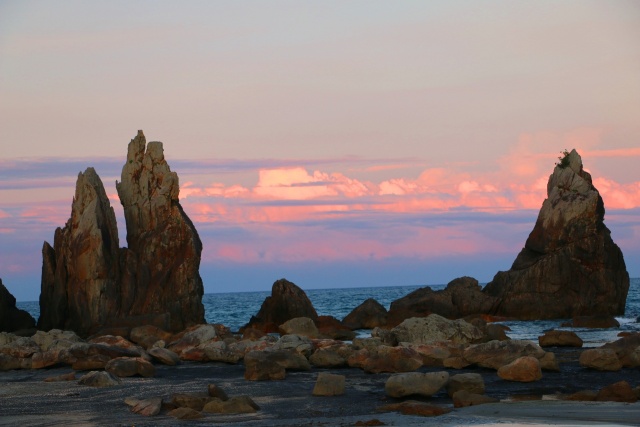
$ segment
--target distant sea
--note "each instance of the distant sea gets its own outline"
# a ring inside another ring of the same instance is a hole
[[[506,334],[513,339],[527,339],[537,341],[537,337],[547,330],[552,329],[571,330],[575,332],[583,339],[585,347],[594,347],[617,339],[617,334],[622,331],[640,332],[640,324],[638,320],[640,313],[640,278],[632,278],[630,284],[624,317],[616,317],[620,324],[620,328],[603,329],[565,328],[559,327],[564,320],[526,321],[517,321],[501,322],[512,329]],[[305,290],[319,315],[329,315],[341,320],[352,310],[368,298],[373,298],[389,309],[391,302],[400,298],[421,287],[419,286],[403,286],[399,287],[374,287],[319,289],[309,289]],[[248,322],[251,317],[257,313],[266,297],[270,296],[270,291],[254,292],[214,293],[204,295],[203,300],[205,311],[205,318],[208,323],[220,323],[236,331]],[[17,302],[18,307],[29,312],[35,319],[39,317],[39,302]],[[429,285],[434,290],[444,289],[446,285]],[[368,336],[370,331],[360,331],[360,336]]]

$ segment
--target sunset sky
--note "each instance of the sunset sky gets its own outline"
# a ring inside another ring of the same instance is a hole
[[[122,209],[115,191],[130,139],[142,128],[148,141],[162,140],[169,165],[180,177],[182,204],[204,242],[201,270],[206,292],[266,290],[282,276],[305,288],[442,284],[465,274],[487,283],[497,271],[508,269],[527,238],[546,194],[546,182],[562,150],[576,148],[605,201],[605,222],[623,251],[631,278],[640,276],[640,3],[636,1],[261,1],[107,1],[0,1],[0,278],[18,300],[37,300],[40,291],[41,247],[69,217],[77,174],[92,165],[102,179],[118,218],[122,246],[126,244]]]

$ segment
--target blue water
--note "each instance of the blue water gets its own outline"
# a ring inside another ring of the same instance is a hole
[[[617,318],[621,325],[617,328],[592,330],[581,328],[560,328],[561,320],[539,321],[512,321],[503,323],[512,329],[506,334],[515,339],[529,339],[537,341],[537,337],[545,330],[554,329],[573,330],[582,338],[586,346],[597,346],[617,339],[617,334],[622,331],[633,331],[640,332],[640,323],[636,322],[640,314],[640,278],[634,278],[631,282],[624,316]],[[402,297],[419,288],[418,286],[408,286],[404,287],[379,287],[323,289],[309,289],[305,291],[320,315],[330,315],[341,320],[354,308],[368,298],[374,298],[389,310],[391,302]],[[222,293],[204,294],[203,303],[205,310],[205,318],[208,323],[221,323],[236,331],[245,324],[258,312],[263,301],[270,295],[270,291],[252,292]],[[16,306],[27,311],[37,319],[39,315],[39,302],[19,302]],[[445,285],[430,286],[433,290],[443,289]]]

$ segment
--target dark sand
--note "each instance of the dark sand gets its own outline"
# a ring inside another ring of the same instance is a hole
[[[482,374],[486,385],[486,394],[501,399],[502,403],[453,410],[450,414],[436,418],[426,418],[376,412],[380,405],[399,401],[385,396],[384,385],[390,374],[368,374],[353,368],[328,370],[346,376],[346,394],[335,397],[315,397],[311,394],[319,369],[303,372],[288,372],[286,380],[254,382],[243,380],[244,366],[218,363],[185,363],[176,367],[157,365],[157,375],[153,378],[123,378],[120,386],[105,388],[82,387],[75,382],[44,383],[45,378],[71,372],[70,368],[0,372],[0,426],[109,425],[115,426],[196,425],[229,423],[242,426],[282,425],[293,426],[346,426],[376,418],[388,425],[461,425],[501,423],[499,425],[536,424],[583,425],[591,422],[618,425],[640,425],[640,404],[556,401],[558,393],[568,394],[583,389],[596,389],[624,379],[634,387],[640,385],[640,369],[624,369],[618,372],[600,372],[581,368],[575,361],[579,351],[552,349],[562,362],[560,373],[544,372],[542,380],[532,384],[502,381],[493,370],[479,369],[447,370],[451,374],[474,372]],[[262,408],[258,413],[247,415],[206,414],[203,419],[195,421],[179,421],[163,414],[153,417],[145,417],[131,413],[123,400],[128,397],[141,398],[162,397],[167,400],[174,393],[205,393],[210,382],[220,386],[229,396],[248,395]],[[434,404],[452,407],[452,401],[443,390],[431,398],[417,398]],[[421,371],[438,371],[442,368],[422,368]]]

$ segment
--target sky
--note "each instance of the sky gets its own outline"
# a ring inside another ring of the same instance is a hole
[[[530,232],[546,194],[546,183],[562,150],[577,149],[603,198],[607,212],[604,220],[622,251],[631,277],[640,277],[640,4],[635,1],[338,1],[188,1],[0,1],[0,278],[20,302],[39,299],[42,246],[69,217],[77,174],[93,166],[102,179],[118,218],[121,246],[126,242],[125,225],[115,186],[126,157],[127,144],[141,128],[149,141],[162,141],[169,166],[180,175],[180,201],[203,240],[201,271],[206,293],[266,290],[283,276],[305,289],[317,288],[443,284],[466,274],[488,283],[498,270],[508,270]]]

